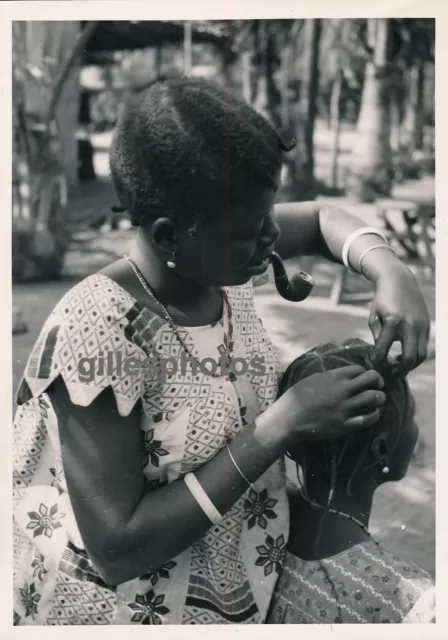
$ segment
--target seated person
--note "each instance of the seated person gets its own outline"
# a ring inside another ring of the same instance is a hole
[[[290,456],[296,461],[301,488],[291,512],[291,534],[289,548],[268,617],[268,624],[366,623],[434,622],[435,588],[430,576],[416,566],[389,553],[370,536],[368,528],[374,493],[378,486],[388,481],[398,481],[404,478],[418,439],[418,428],[414,420],[415,402],[405,378],[394,375],[391,364],[387,362],[377,369],[384,379],[386,399],[377,425],[331,441],[312,441],[290,451]],[[360,340],[348,340],[341,345],[330,343],[318,347],[297,358],[287,369],[280,383],[279,396],[297,382],[318,372],[354,364],[373,369],[373,348]]]

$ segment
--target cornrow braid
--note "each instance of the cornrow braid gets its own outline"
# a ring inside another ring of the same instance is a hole
[[[407,404],[407,388],[404,378],[394,375],[392,364],[387,361],[380,365],[375,365],[373,347],[358,339],[350,339],[341,344],[327,343],[318,346],[299,357],[288,367],[280,382],[278,397],[294,384],[312,374],[355,364],[367,370],[376,369],[383,377],[385,384],[386,401],[381,410],[380,418],[377,424],[367,430],[351,434],[346,438],[338,438],[332,441],[303,443],[289,452],[289,456],[299,462],[302,467],[318,466],[324,469],[329,481],[332,475],[330,463],[332,459],[331,451],[336,451],[337,465],[336,479],[338,483],[344,482],[349,489],[357,473],[363,469],[372,468],[376,463],[372,462],[366,467],[369,448],[375,434],[380,426],[390,430],[390,425],[395,425],[396,435],[396,442],[398,442]],[[352,465],[355,457],[356,463]]]
[[[330,441],[304,443],[289,452],[289,456],[296,462],[297,474],[303,497],[312,507],[321,510],[315,544],[315,553],[318,557],[323,522],[327,513],[337,514],[354,522],[378,545],[364,525],[350,515],[332,509],[332,502],[338,484],[344,484],[349,494],[355,476],[359,471],[373,468],[378,462],[366,464],[372,440],[379,426],[388,429],[395,424],[396,434],[394,449],[398,442],[405,415],[408,391],[404,378],[393,375],[392,363],[386,362],[376,368],[383,377],[385,382],[386,403],[383,407],[379,422],[368,430]],[[298,358],[288,367],[279,384],[279,397],[294,384],[315,373],[355,364],[362,366],[367,370],[374,369],[373,347],[359,339],[350,339],[341,344],[327,343],[318,346]],[[310,498],[307,486],[308,474],[311,467],[318,467],[328,478],[330,487],[326,504],[319,504]],[[338,618],[341,614],[339,600],[335,595],[338,608]],[[298,471],[302,467],[303,483]],[[332,586],[333,596],[336,593]],[[353,466],[353,458],[357,459]]]
[[[124,208],[128,210],[135,225],[145,224],[162,215],[197,230],[204,222],[219,214],[220,208],[242,202],[250,189],[264,188],[277,189],[276,177],[281,167],[284,153],[294,147],[294,142],[288,145],[265,119],[241,99],[203,79],[173,78],[157,80],[146,89],[131,97],[119,119],[110,150],[110,169],[117,197]]]

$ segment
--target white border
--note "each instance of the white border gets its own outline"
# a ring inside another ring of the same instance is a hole
[[[442,177],[437,183],[437,221],[438,261],[437,319],[440,327],[448,326],[442,273],[447,261],[448,251],[440,250],[440,244],[447,240],[448,180],[443,177],[447,170],[448,112],[446,80],[448,65],[448,1],[444,0],[277,0],[267,5],[257,0],[167,0],[159,3],[154,0],[138,1],[133,0],[69,1],[0,2],[0,59],[1,139],[2,169],[0,175],[0,240],[3,244],[3,265],[1,283],[3,349],[1,363],[3,368],[0,388],[3,395],[4,418],[2,422],[2,482],[0,486],[0,501],[3,525],[0,530],[2,555],[1,564],[3,579],[0,586],[0,608],[2,637],[46,639],[54,634],[68,638],[104,637],[122,639],[124,635],[141,636],[184,638],[208,637],[211,630],[203,627],[171,626],[146,628],[137,626],[77,627],[16,627],[12,628],[12,599],[10,578],[12,574],[11,475],[12,416],[11,405],[11,231],[11,20],[52,20],[106,19],[111,20],[154,19],[225,19],[321,17],[325,18],[394,17],[436,17],[436,62],[437,175]],[[447,595],[447,548],[448,522],[443,490],[447,481],[448,422],[447,409],[437,402],[437,555],[437,588],[438,596],[437,623],[433,625],[386,626],[380,630],[377,625],[352,625],[330,626],[282,627],[282,634],[310,638],[359,638],[360,632],[365,640],[381,634],[385,638],[402,636],[405,640],[448,637],[448,606],[443,606]],[[274,630],[266,625],[213,626],[214,638],[240,637],[257,639],[270,636]],[[437,337],[437,391],[443,391],[447,380],[445,362],[446,335],[440,330]]]

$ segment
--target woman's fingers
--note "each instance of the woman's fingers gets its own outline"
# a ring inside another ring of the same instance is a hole
[[[419,332],[417,339],[417,349],[418,353],[417,360],[417,365],[421,364],[422,362],[426,360],[428,353],[429,331],[425,329]]]
[[[377,371],[371,370],[368,371],[362,370],[362,373],[356,377],[350,380],[349,384],[349,388],[352,395],[357,394],[364,390],[375,389],[379,389],[383,388],[384,384],[383,378]]]
[[[365,373],[365,369],[359,365],[350,365],[341,367],[336,370],[338,375],[342,376],[348,379],[354,379],[361,375],[361,374]]]
[[[398,337],[399,328],[401,324],[401,320],[394,316],[389,316],[384,321],[378,338],[375,345],[376,356],[381,360],[385,358],[389,352],[392,345]]]
[[[382,391],[376,390],[367,390],[352,398],[345,403],[344,407],[347,412],[347,415],[351,416],[364,415],[370,411],[374,411],[386,401],[386,396]]]
[[[380,334],[382,326],[381,321],[377,312],[373,307],[370,314],[368,324],[370,328],[375,342],[376,342]]]
[[[345,421],[345,426],[354,429],[361,429],[376,424],[380,416],[380,410],[378,409],[370,413],[350,418]]]
[[[402,338],[401,336],[402,350],[402,357],[400,360],[399,368],[402,374],[405,375],[410,371],[415,368],[418,354],[418,337],[417,330],[413,325],[406,323],[403,327]]]

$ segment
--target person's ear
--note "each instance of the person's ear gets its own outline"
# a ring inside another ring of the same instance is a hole
[[[151,238],[155,245],[169,254],[171,254],[176,251],[177,243],[175,229],[172,221],[168,218],[159,218],[152,224],[150,232]]]
[[[373,438],[370,449],[370,453],[380,466],[384,474],[388,474],[390,470],[389,467],[389,453],[387,443],[385,438],[383,434],[379,434]]]

